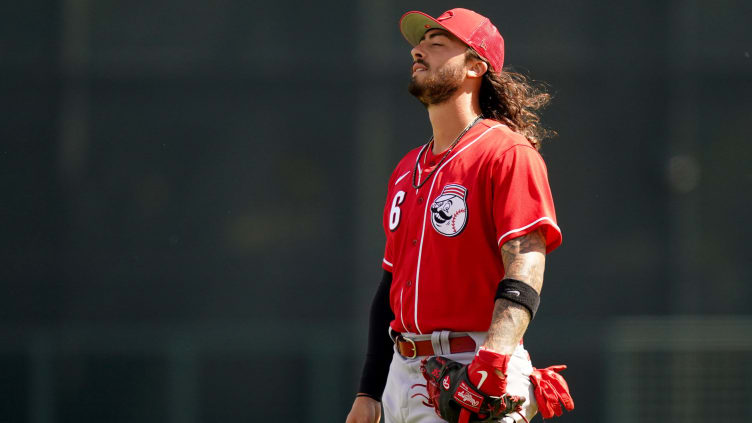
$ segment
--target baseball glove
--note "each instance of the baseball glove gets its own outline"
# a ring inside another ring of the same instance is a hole
[[[525,397],[511,396],[507,394],[497,397],[485,394],[469,380],[467,372],[468,366],[462,364],[444,357],[431,357],[422,361],[421,371],[427,382],[426,387],[428,392],[426,405],[433,406],[437,414],[443,419],[451,423],[486,422],[494,422],[513,412],[521,410],[521,406],[525,401]]]

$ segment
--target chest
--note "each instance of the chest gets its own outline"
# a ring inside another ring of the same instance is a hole
[[[491,221],[492,188],[487,165],[482,158],[469,154],[465,157],[459,156],[449,161],[432,166],[413,166],[413,169],[403,169],[390,190],[384,217],[384,225],[388,235],[400,238],[408,236],[408,243],[428,236],[439,241],[444,239],[460,237],[469,229],[486,227]]]

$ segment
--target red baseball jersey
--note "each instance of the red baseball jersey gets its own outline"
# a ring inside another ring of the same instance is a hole
[[[383,219],[386,241],[383,268],[393,274],[390,301],[395,318],[390,327],[399,332],[428,333],[437,330],[466,331],[487,331],[490,325],[497,286],[505,274],[499,246],[505,242],[540,228],[546,239],[548,253],[559,246],[562,238],[557,222],[545,165],[541,156],[526,139],[499,122],[485,119],[478,122],[465,134],[442,162],[443,153],[435,156],[425,146],[412,150],[399,162],[390,179]],[[418,190],[413,187],[413,178],[416,184],[426,181]]]

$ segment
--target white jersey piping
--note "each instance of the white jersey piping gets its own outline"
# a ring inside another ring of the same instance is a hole
[[[404,287],[402,287],[400,293],[400,318],[402,322],[403,328],[407,329],[407,327],[405,324],[403,316],[403,308],[404,310],[403,301],[403,295]]]
[[[426,204],[423,216],[423,223],[422,227],[418,260],[416,272],[415,285],[414,323],[419,334],[423,333],[420,328],[418,322],[418,298],[421,258],[422,260],[422,249],[424,238],[427,214],[431,196],[438,174],[444,167],[456,157],[493,129],[504,125],[499,124],[488,128],[481,134],[446,160],[436,171],[432,178],[432,182],[428,193],[426,197]]]
[[[501,246],[501,241],[506,237],[514,233],[520,232],[525,230],[535,225],[540,222],[545,220],[549,222],[559,233],[561,233],[560,229],[552,219],[548,217],[542,217],[529,224],[519,228],[510,230],[504,234],[498,239],[497,244]]]
[[[382,259],[383,263],[384,263],[390,267],[393,267],[393,264],[385,259],[385,258]]]
[[[418,178],[419,180],[422,174],[422,170],[418,162],[417,169]],[[415,191],[416,195],[420,194],[419,193],[419,189],[416,188]],[[415,186],[414,183],[414,176],[413,179],[413,187]],[[420,155],[420,153],[418,157],[416,160],[419,160]]]

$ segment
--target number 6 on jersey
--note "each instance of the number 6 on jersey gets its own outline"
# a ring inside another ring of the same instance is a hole
[[[405,192],[400,190],[395,195],[392,202],[392,205],[389,217],[389,228],[392,232],[398,227],[400,220],[401,215],[401,211],[399,207],[404,201],[405,197]]]

